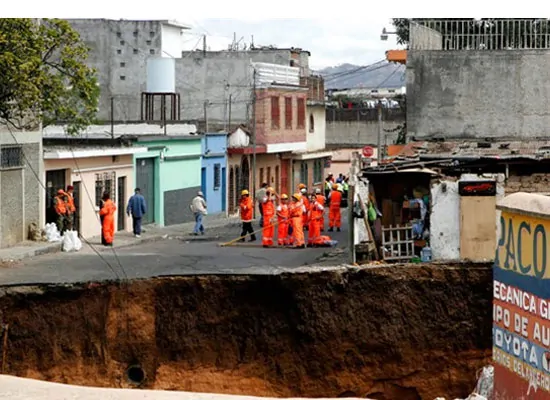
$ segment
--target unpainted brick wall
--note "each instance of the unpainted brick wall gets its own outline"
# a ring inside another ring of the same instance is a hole
[[[505,187],[505,194],[507,195],[518,192],[537,193],[550,193],[550,173],[534,173],[530,175],[511,176],[506,180]]]

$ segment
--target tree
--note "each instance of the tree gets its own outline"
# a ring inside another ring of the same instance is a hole
[[[98,104],[99,92],[95,71],[85,64],[88,54],[88,49],[67,21],[56,19],[13,19],[0,19],[0,123],[24,130],[36,129],[37,121],[46,126],[56,122],[66,124],[68,133],[75,134],[94,122]]]
[[[456,50],[463,49],[491,49],[528,48],[550,48],[550,19],[514,19],[494,18],[474,19],[456,18],[434,19],[402,19],[397,18],[392,20],[399,44],[409,45],[409,28],[411,23],[417,23],[440,32],[445,39],[445,48]]]

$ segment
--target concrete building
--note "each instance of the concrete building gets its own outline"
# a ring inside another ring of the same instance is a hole
[[[41,131],[31,132],[10,131],[6,126],[0,126],[0,248],[13,246],[28,239],[30,225],[35,224],[40,229],[43,225],[44,216],[42,212],[44,199],[41,194],[45,192],[42,186],[43,164],[41,155],[42,151]]]
[[[98,213],[103,192],[109,192],[117,207],[117,216],[115,222],[115,231],[131,231],[132,224],[126,214],[126,204],[134,188],[134,167],[133,158],[135,153],[147,151],[144,147],[132,147],[131,143],[120,138],[112,139],[108,137],[69,138],[50,134],[48,138],[44,139],[44,173],[46,185],[45,204],[46,223],[55,222],[57,218],[53,205],[53,201],[59,189],[65,189],[70,185],[74,186],[74,197],[76,210],[74,228],[86,239],[101,235],[101,224]]]
[[[206,133],[202,138],[202,157],[201,180],[201,189],[205,196],[207,202],[209,214],[214,214],[227,212],[227,133]]]
[[[113,120],[117,122],[133,122],[141,120],[142,101],[141,94],[147,91],[147,60],[151,58],[168,58],[181,57],[182,47],[181,31],[191,27],[174,21],[164,20],[143,21],[139,20],[79,19],[69,19],[70,24],[80,35],[82,39],[90,49],[88,64],[96,69],[101,90],[98,118],[101,123]]]
[[[545,31],[521,34],[527,27],[528,21],[510,20],[498,21],[478,33],[456,35],[457,27],[473,21],[452,21],[440,20],[426,26],[412,23],[410,33],[411,43],[407,56],[407,125],[409,137],[457,139],[504,138],[529,139],[547,136],[550,123],[550,93],[544,89],[550,77],[548,69],[543,67],[550,58],[550,54]]]

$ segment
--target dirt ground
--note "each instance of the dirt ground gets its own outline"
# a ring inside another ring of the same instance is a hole
[[[491,353],[491,331],[492,271],[489,265],[435,266],[412,265],[267,276],[220,276],[172,278],[70,287],[21,288],[5,290],[0,300],[0,322],[9,329],[0,338],[5,374],[79,385],[123,388],[132,386],[126,372],[129,366],[139,366],[145,374],[141,388],[279,397],[367,397],[375,399],[407,400],[466,397],[475,386],[476,372],[489,362]],[[2,345],[4,335],[8,338],[6,347]]]

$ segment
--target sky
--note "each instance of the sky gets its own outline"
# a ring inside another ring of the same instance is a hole
[[[334,20],[328,25],[325,20],[313,19],[268,19],[253,21],[246,21],[235,19],[182,19],[182,21],[193,26],[192,33],[184,35],[184,45],[187,50],[195,48],[202,48],[202,41],[199,35],[207,35],[207,46],[213,50],[226,49],[233,39],[235,33],[238,41],[242,39],[240,43],[249,45],[253,39],[256,46],[261,45],[283,47],[298,47],[311,51],[310,68],[317,69],[348,63],[358,65],[372,64],[385,58],[385,51],[389,48],[400,48],[396,43],[395,35],[389,35],[388,40],[383,42],[379,37],[384,26],[389,31],[393,30],[389,16],[387,18],[381,17],[371,17],[358,21]]]

